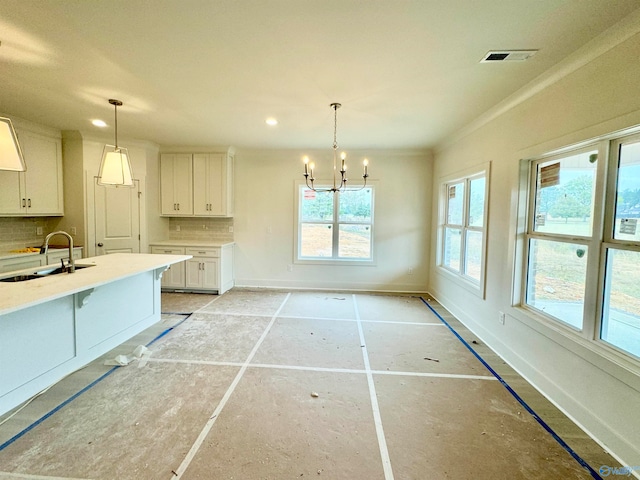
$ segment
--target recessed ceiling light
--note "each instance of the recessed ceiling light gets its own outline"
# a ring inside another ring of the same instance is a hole
[[[274,117],[270,117],[266,119],[265,123],[271,126],[274,126],[278,124],[278,121]]]
[[[91,122],[94,126],[102,128],[106,127],[107,125],[104,121],[97,119],[95,119],[91,121]]]

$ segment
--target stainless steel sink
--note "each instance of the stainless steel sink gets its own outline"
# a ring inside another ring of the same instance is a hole
[[[48,266],[50,267],[38,270],[33,273],[25,273],[10,275],[6,277],[0,278],[0,282],[19,282],[31,280],[39,278],[43,278],[52,275],[56,275],[64,273],[68,273],[68,270],[61,267],[56,267]],[[75,269],[77,270],[94,266],[96,265],[89,264],[87,265],[75,265]]]
[[[17,275],[4,278],[0,278],[0,282],[20,282],[28,280],[30,280],[38,278],[43,278],[43,276],[42,275],[34,274],[20,274],[22,275]]]

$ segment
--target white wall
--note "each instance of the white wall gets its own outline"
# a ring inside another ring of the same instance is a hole
[[[374,245],[377,262],[375,266],[294,265],[295,191],[296,181],[302,180],[303,165],[301,159],[304,153],[326,158],[317,162],[317,171],[331,171],[330,148],[323,152],[237,150],[235,160],[235,200],[234,235],[236,243],[235,258],[235,273],[236,285],[246,286],[343,289],[416,292],[424,292],[428,277],[429,223],[431,204],[432,164],[430,152],[370,151],[348,152],[351,158],[369,157],[370,162],[369,171],[372,180],[379,180],[375,193]],[[357,174],[351,173],[352,182],[357,185]],[[286,268],[293,264],[292,272]],[[349,168],[356,168],[353,161]],[[410,267],[414,274],[408,274]]]
[[[519,160],[635,125],[640,125],[640,34],[636,33],[609,50],[603,39],[597,39],[582,53],[588,61],[570,73],[558,65],[555,78],[545,87],[476,129],[470,129],[437,152],[434,159],[433,213],[432,238],[437,236],[437,191],[438,179],[470,166],[492,161],[488,234],[487,292],[485,301],[471,294],[439,272],[435,262],[435,243],[431,248],[429,290],[440,302],[537,387],[617,456],[624,465],[640,465],[640,369],[637,364],[621,362],[607,358],[587,342],[573,340],[560,330],[545,325],[511,305],[512,280],[514,268],[514,247],[516,235],[516,205]],[[506,325],[498,323],[498,311],[507,312]],[[608,35],[608,43],[616,35]]]

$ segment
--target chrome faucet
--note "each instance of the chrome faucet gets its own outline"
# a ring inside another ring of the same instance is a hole
[[[46,254],[48,251],[49,242],[52,237],[59,234],[66,236],[69,242],[69,260],[68,273],[75,273],[75,265],[73,255],[73,240],[72,236],[68,233],[64,231],[54,231],[56,232],[49,233],[46,237],[43,245],[40,250],[40,254]],[[64,260],[63,262],[63,269],[64,267]]]

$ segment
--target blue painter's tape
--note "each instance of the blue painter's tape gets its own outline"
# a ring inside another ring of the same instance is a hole
[[[496,378],[512,395],[522,406],[577,462],[590,473],[593,478],[597,480],[603,480],[601,476],[583,459],[543,420],[538,416],[535,412],[510,386],[456,331],[423,297],[419,297],[422,301],[431,311],[458,339]]]
[[[73,395],[20,432],[2,444],[0,446],[0,452],[27,433],[50,417],[68,404],[100,382],[117,370],[121,366],[115,366],[100,377]],[[146,345],[147,347],[160,339],[189,318],[190,314],[188,316],[173,326],[164,331],[157,336]]]

